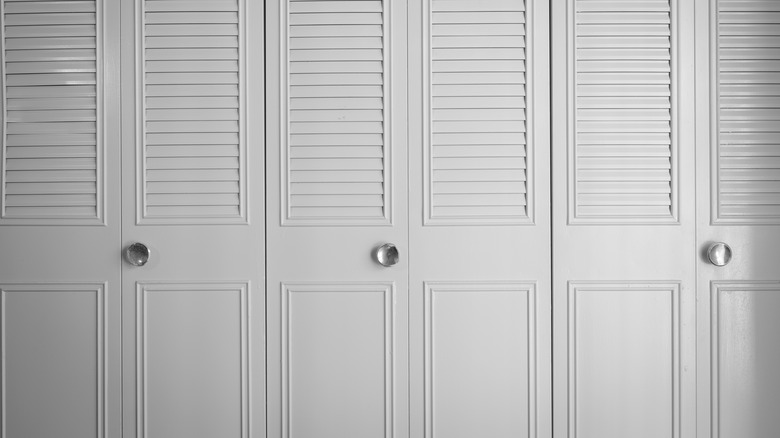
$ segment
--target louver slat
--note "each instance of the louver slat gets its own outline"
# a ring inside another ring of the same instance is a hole
[[[528,142],[527,108],[528,96],[525,1],[509,0],[482,2],[466,2],[459,0],[429,0],[430,14],[428,50],[429,94],[426,195],[427,210],[426,225],[472,225],[528,223],[530,218],[528,148],[533,147]]]
[[[52,3],[5,0],[0,3],[3,20],[2,62],[4,75],[3,106],[5,117],[2,141],[4,156],[1,179],[2,205],[1,224],[38,224],[76,225],[101,223],[103,215],[99,189],[102,185],[102,170],[99,165],[103,145],[100,139],[97,49],[99,44],[96,2],[87,0],[76,1],[64,0]]]
[[[192,223],[209,224],[242,223],[246,221],[244,162],[245,146],[242,141],[241,66],[241,21],[239,0],[227,0],[215,2],[194,1],[146,0],[142,4],[144,17],[143,38],[143,66],[144,140],[143,149],[144,185],[142,223]]]
[[[574,103],[575,125],[574,147],[572,151],[574,198],[570,220],[574,223],[652,223],[676,222],[676,201],[673,165],[675,160],[674,127],[673,17],[670,1],[648,0],[631,2],[575,0],[574,70],[570,73],[575,89]]]
[[[302,1],[290,0],[287,4],[287,34],[288,56],[286,60],[287,123],[289,143],[286,147],[286,192],[282,196],[286,212],[284,223],[288,225],[334,225],[386,223],[389,218],[388,176],[390,172],[387,157],[387,111],[385,97],[385,52],[384,5],[381,0],[323,1]]]
[[[718,190],[717,222],[732,223],[780,223],[780,25],[780,9],[776,1],[731,1],[721,0],[718,4],[718,66],[718,96],[719,117],[717,123]]]

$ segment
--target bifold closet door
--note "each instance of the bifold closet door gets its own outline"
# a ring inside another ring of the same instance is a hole
[[[267,211],[268,437],[374,438],[408,436],[407,329],[407,267],[410,260],[407,223],[406,52],[406,0],[305,1],[301,0],[267,0]],[[394,266],[383,267],[372,254],[380,245],[393,244],[400,259]]]
[[[551,299],[549,89],[549,10],[548,1],[524,0],[463,1],[459,0],[426,0],[410,2],[409,28],[409,310],[411,431],[414,438],[527,437],[551,437],[551,333]]]
[[[141,243],[123,264],[123,427],[125,437],[224,437],[257,438],[265,436],[264,283],[264,246],[263,17],[262,2],[242,0],[187,1],[183,0],[122,0],[122,57],[123,249]]]
[[[119,12],[117,2],[97,0],[42,2],[0,0],[1,49],[0,54],[2,121],[0,168],[0,333],[1,344],[0,435],[10,438],[34,437],[97,438],[120,435],[120,257],[120,174],[118,95]]]
[[[700,436],[727,438],[772,436],[780,429],[777,407],[780,403],[780,258],[780,94],[780,4],[773,1],[721,1],[696,1],[697,127],[698,252],[700,257],[699,280],[697,288],[699,429]],[[731,261],[724,266],[714,266],[707,258],[708,248],[718,241],[731,247]]]
[[[553,176],[553,329],[554,357],[553,382],[555,434],[556,438],[689,437],[696,436],[695,311],[696,271],[700,254],[696,242],[696,215],[694,101],[693,2],[673,0],[603,1],[591,0],[554,0],[552,4]]]

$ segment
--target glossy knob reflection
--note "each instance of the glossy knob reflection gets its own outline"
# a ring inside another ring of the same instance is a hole
[[[718,242],[714,243],[709,247],[708,254],[709,261],[714,265],[720,267],[724,266],[729,263],[732,257],[732,251],[730,247],[726,243]]]
[[[382,245],[375,249],[374,254],[374,259],[380,264],[386,267],[392,266],[398,263],[400,258],[398,250],[396,246],[390,243],[385,243],[387,244]]]
[[[151,251],[147,246],[141,243],[136,242],[128,246],[125,251],[125,258],[127,262],[135,266],[144,266],[149,260],[150,255]]]

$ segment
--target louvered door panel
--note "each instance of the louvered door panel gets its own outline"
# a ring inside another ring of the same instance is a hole
[[[281,30],[286,33],[281,39],[287,50],[283,50],[282,95],[283,132],[282,155],[282,220],[285,225],[337,225],[386,223],[390,218],[390,151],[386,73],[389,69],[386,57],[385,4],[380,0],[324,1],[303,1],[291,0],[286,2],[286,23]]]
[[[712,66],[717,76],[716,99],[719,111],[714,133],[718,174],[714,181],[718,198],[714,221],[721,223],[780,223],[780,24],[780,9],[776,1],[731,1],[721,0],[718,4],[717,65]]]
[[[569,218],[572,223],[673,223],[677,222],[676,131],[675,14],[670,0],[652,0],[621,2],[610,2],[591,0],[573,0],[574,31],[570,38],[569,81],[571,85],[569,116],[570,139],[569,144]]]
[[[146,0],[141,3],[144,22],[140,33],[139,50],[143,58],[139,88],[144,120],[140,125],[139,166],[143,180],[143,193],[139,200],[139,223],[190,223],[213,224],[246,222],[246,147],[243,130],[243,41],[242,6],[239,0],[225,0],[205,2],[191,2],[179,0]]]
[[[103,170],[102,165],[103,148],[101,118],[101,74],[98,62],[101,52],[100,2],[93,1],[60,1],[53,3],[5,0],[1,2],[3,23],[2,57],[3,79],[2,101],[4,116],[2,144],[2,212],[0,222],[4,224],[38,224],[77,225],[102,223],[104,217],[102,193]]]
[[[457,0],[428,0],[427,5],[427,36],[425,44],[426,89],[430,92],[426,99],[425,180],[426,225],[471,225],[527,223],[532,220],[532,141],[530,117],[533,111],[529,72],[526,66],[531,56],[527,36],[526,3],[522,0],[508,0],[497,2],[465,2]]]

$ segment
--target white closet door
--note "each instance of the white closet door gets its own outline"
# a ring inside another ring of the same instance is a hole
[[[694,146],[693,3],[674,0],[602,1],[590,0],[554,0],[553,5],[553,178],[554,396],[555,436],[560,438],[687,437],[695,436],[695,293],[698,250],[695,243],[696,207]]]
[[[118,79],[118,6],[101,0],[42,2],[0,0],[0,56],[2,121],[0,167],[0,336],[2,343],[0,400],[2,437],[96,438],[117,435],[120,431],[120,259],[118,248],[120,241]]]
[[[406,1],[397,0],[302,1],[296,0],[267,1],[267,154],[268,198],[267,206],[268,268],[267,286],[268,366],[268,437],[373,438],[408,437],[407,352],[407,268],[409,259],[407,218],[406,57]],[[401,262],[386,268],[372,259],[372,250],[385,243],[397,245]]]
[[[699,430],[701,435],[721,438],[775,435],[780,428],[776,407],[780,404],[780,321],[780,256],[780,112],[780,5],[773,1],[697,1],[697,128],[698,250],[701,255],[698,286],[699,394]],[[733,257],[728,265],[717,268],[706,259],[707,248],[716,241],[730,245]]]
[[[265,435],[264,394],[264,300],[263,39],[263,9],[258,2],[242,0],[218,0],[195,2],[172,0],[122,1],[123,105],[123,246],[140,241],[152,251],[145,266],[123,265],[123,357],[124,431],[127,437],[214,437],[257,438]]]
[[[409,42],[409,121],[409,269],[411,428],[413,438],[503,437],[551,437],[550,339],[551,293],[549,118],[549,18],[547,1],[528,0],[476,1],[448,0],[426,0],[410,3]]]

